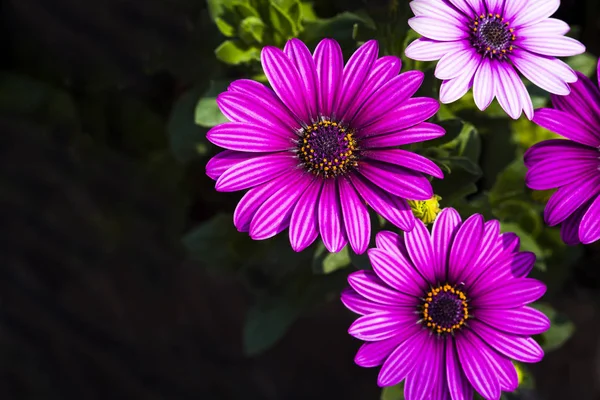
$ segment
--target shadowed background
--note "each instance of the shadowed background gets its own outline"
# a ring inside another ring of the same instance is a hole
[[[194,124],[195,102],[219,79],[240,77],[239,65],[224,69],[213,53],[223,39],[209,15],[204,0],[108,0],[94,3],[71,0],[4,0],[0,2],[0,145],[0,220],[2,224],[0,262],[0,396],[4,399],[126,398],[155,399],[378,399],[381,392],[376,383],[377,370],[357,368],[352,361],[360,343],[345,333],[354,318],[336,298],[347,271],[337,271],[314,283],[311,279],[313,255],[293,259],[307,268],[291,266],[285,236],[273,246],[251,243],[244,234],[236,234],[227,217],[182,242],[182,236],[222,213],[231,213],[240,195],[214,192],[214,184],[203,171],[212,147],[201,139],[206,130]],[[546,300],[574,323],[575,332],[563,346],[548,353],[543,362],[531,367],[538,391],[520,392],[521,399],[600,399],[600,268],[600,246],[587,246],[575,265],[556,273],[550,267],[545,278],[551,288]],[[574,26],[591,55],[600,55],[600,8],[594,0],[564,0],[558,16]],[[345,10],[377,11],[387,1],[331,0],[314,4],[319,17],[331,17]],[[278,291],[291,275],[301,286],[301,312],[268,308],[268,303],[286,294]],[[238,258],[219,259],[212,251],[216,242],[233,234]],[[262,328],[281,313],[286,313],[283,331],[267,346]],[[246,315],[269,310],[256,328]],[[260,249],[251,259],[238,262],[249,245]],[[258,329],[255,351],[245,349],[252,330]],[[341,35],[352,36],[340,26]],[[223,275],[221,267],[234,272]]]

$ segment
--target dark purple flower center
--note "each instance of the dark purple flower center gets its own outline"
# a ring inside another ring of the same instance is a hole
[[[467,297],[464,292],[450,285],[446,284],[432,289],[427,293],[422,305],[422,322],[435,333],[439,334],[450,333],[461,328],[469,317]]]
[[[513,28],[509,28],[509,23],[505,21],[499,14],[493,14],[489,13],[487,16],[483,14],[477,17],[469,26],[471,33],[471,43],[476,50],[481,54],[494,58],[501,59],[507,56],[513,49],[512,43],[516,38]]]
[[[357,165],[357,142],[353,135],[352,131],[334,121],[323,120],[305,128],[298,143],[298,155],[307,171],[326,178],[333,177],[344,174]]]

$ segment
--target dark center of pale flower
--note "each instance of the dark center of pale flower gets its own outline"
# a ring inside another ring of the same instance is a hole
[[[357,142],[351,130],[334,121],[324,120],[313,124],[304,129],[298,142],[297,154],[307,171],[326,178],[333,177],[346,173],[357,165],[358,151]]]
[[[513,49],[512,42],[517,38],[514,34],[514,29],[509,27],[509,23],[504,20],[499,14],[492,14],[490,13],[486,15],[482,14],[474,19],[469,26],[471,33],[471,44],[479,53],[492,58],[501,59],[507,56]]]
[[[431,329],[433,333],[441,334],[450,333],[461,328],[469,317],[468,304],[467,298],[464,292],[452,286],[445,284],[430,290],[426,295],[421,306],[422,322],[425,326]]]

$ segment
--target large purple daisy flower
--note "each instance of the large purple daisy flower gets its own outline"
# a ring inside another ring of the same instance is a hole
[[[413,59],[425,61],[439,60],[435,70],[435,76],[443,81],[440,90],[441,103],[450,103],[460,99],[472,86],[475,103],[480,110],[486,109],[495,97],[509,116],[515,119],[519,118],[522,109],[529,120],[534,115],[531,99],[516,70],[520,72],[534,84],[551,93],[561,95],[569,94],[568,84],[576,81],[576,75],[569,66],[554,57],[578,55],[586,50],[580,42],[562,35],[569,31],[569,26],[561,20],[549,18],[559,7],[560,0],[414,0],[410,4],[415,16],[408,21],[410,26],[424,37],[416,40],[407,47],[406,55]]]
[[[553,226],[561,223],[561,237],[566,244],[591,243],[600,240],[600,91],[589,78],[578,72],[579,81],[571,85],[571,94],[567,96],[552,96],[552,103],[555,109],[545,108],[536,110],[533,122],[570,140],[556,139],[548,140],[535,144],[524,155],[525,166],[529,169],[526,176],[526,185],[535,190],[559,189],[550,197],[543,214],[547,224]]]
[[[365,252],[370,236],[370,221],[366,204],[402,230],[411,230],[414,224],[414,217],[406,200],[426,200],[434,195],[426,173],[442,179],[443,173],[432,161],[411,152],[393,147],[435,138],[445,134],[441,127],[424,121],[434,115],[440,106],[436,100],[428,98],[410,98],[422,84],[423,72],[411,71],[398,75],[401,65],[398,57],[388,56],[379,58],[377,41],[368,41],[356,51],[344,67],[342,52],[337,42],[329,39],[321,41],[312,55],[301,40],[291,39],[282,51],[274,47],[264,47],[261,57],[264,70],[273,90],[257,82],[243,79],[235,81],[216,99],[221,111],[232,121],[212,128],[207,136],[212,143],[228,149],[212,158],[207,165],[207,174],[216,181],[216,190],[228,192],[249,189],[235,209],[234,222],[239,231],[247,231],[253,239],[270,238],[288,227],[291,244],[295,251],[303,250],[320,235],[327,249],[333,252],[341,250],[348,242],[356,253]]]
[[[518,378],[511,359],[529,363],[540,361],[544,355],[541,347],[529,336],[546,331],[550,327],[546,315],[526,305],[541,297],[546,291],[545,284],[527,277],[535,261],[534,253],[519,251],[519,238],[513,233],[500,234],[499,222],[495,220],[485,222],[481,215],[475,214],[463,222],[455,209],[445,208],[434,222],[431,236],[421,221],[417,220],[414,229],[403,236],[387,231],[380,232],[375,239],[377,247],[367,251],[374,271],[356,271],[348,277],[351,288],[343,292],[342,301],[351,310],[362,315],[350,327],[349,334],[367,342],[358,351],[354,362],[363,367],[381,366],[378,378],[379,386],[391,386],[405,380],[404,393],[407,400],[436,399],[471,399],[475,390],[486,399],[498,399],[502,391],[514,391],[518,385]]]

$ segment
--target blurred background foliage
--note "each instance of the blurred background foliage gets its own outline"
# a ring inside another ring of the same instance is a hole
[[[319,242],[299,254],[290,249],[286,232],[266,241],[253,241],[233,227],[232,213],[241,193],[216,193],[213,182],[204,173],[205,162],[219,150],[206,141],[206,131],[225,120],[214,100],[234,79],[249,78],[267,82],[260,65],[260,49],[267,45],[282,47],[291,37],[299,37],[312,49],[324,36],[339,40],[346,58],[365,40],[378,39],[381,55],[395,55],[403,59],[403,70],[421,69],[427,76],[417,95],[438,98],[439,81],[433,78],[434,63],[412,61],[404,56],[403,49],[418,36],[405,22],[411,15],[406,1],[396,0],[144,0],[110,0],[96,4],[72,0],[6,0],[1,3],[3,37],[0,76],[0,115],[36,122],[74,154],[84,150],[100,154],[118,154],[135,163],[159,187],[174,194],[176,204],[168,210],[173,242],[182,243],[187,258],[213,276],[236,277],[249,295],[250,306],[240,333],[245,356],[255,358],[278,343],[297,319],[315,312],[329,302],[337,302],[347,274],[354,269],[371,268],[365,255],[357,256],[348,248],[330,255]],[[515,121],[508,118],[495,101],[484,113],[476,109],[471,92],[453,104],[443,105],[433,120],[448,131],[443,138],[410,146],[411,150],[431,158],[444,170],[445,180],[432,180],[435,193],[441,197],[440,207],[454,207],[465,217],[476,212],[501,221],[503,231],[513,231],[521,237],[521,249],[538,255],[534,275],[550,286],[544,303],[537,304],[553,321],[551,330],[537,338],[548,352],[558,349],[576,331],[573,322],[551,304],[575,273],[589,284],[600,284],[599,275],[589,270],[598,256],[598,246],[564,246],[557,228],[545,227],[541,213],[551,193],[530,191],[524,184],[523,152],[533,144],[556,136],[523,117]],[[577,2],[564,0],[558,16],[573,25],[570,34],[586,43],[589,52],[565,60],[575,69],[590,77],[596,75],[600,8],[595,0]],[[527,83],[536,108],[549,104],[549,95]],[[380,396],[386,400],[402,399],[401,388],[387,388]],[[523,366],[524,383],[519,391],[533,390],[533,376]],[[372,213],[374,231],[394,228]],[[335,363],[350,364],[352,359],[339,359]]]

